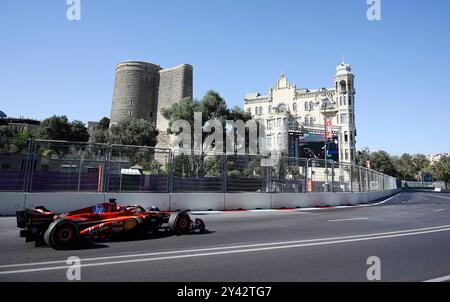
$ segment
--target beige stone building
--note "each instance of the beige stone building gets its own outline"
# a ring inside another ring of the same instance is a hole
[[[356,154],[355,147],[356,140],[355,111],[355,98],[354,77],[349,64],[341,63],[336,69],[333,87],[316,89],[300,88],[289,82],[286,76],[282,74],[266,96],[259,93],[248,93],[244,99],[244,110],[251,113],[254,118],[264,122],[266,129],[267,147],[272,151],[278,151],[292,156],[298,141],[291,139],[295,133],[301,133],[300,137],[304,137],[304,133],[314,133],[322,136],[324,142],[325,117],[332,118],[333,132],[338,140],[338,155],[339,161],[344,162],[354,163]]]

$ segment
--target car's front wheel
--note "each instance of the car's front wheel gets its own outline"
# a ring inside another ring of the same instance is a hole
[[[190,230],[191,226],[191,221],[189,216],[187,212],[185,211],[180,211],[182,212],[177,212],[173,214],[169,217],[169,221],[168,224],[170,229],[174,232],[178,234],[182,234],[187,232]]]

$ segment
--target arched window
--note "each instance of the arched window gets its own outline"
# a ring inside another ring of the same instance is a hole
[[[259,114],[262,115],[263,113],[263,108],[261,105],[259,108]]]
[[[304,120],[304,124],[307,125],[309,125],[310,117],[308,116],[306,116]]]
[[[293,103],[293,107],[291,108],[293,108],[293,112],[297,112],[297,103]]]
[[[313,110],[313,103],[311,100],[309,103],[309,110]]]
[[[340,91],[345,94],[346,92],[346,82],[347,81],[343,80],[342,81],[341,80],[339,84],[340,88]]]
[[[281,112],[286,112],[288,109],[286,104],[282,103],[278,105],[278,111]]]
[[[309,106],[308,102],[305,102],[304,106],[305,104],[305,111],[308,111],[309,110]]]
[[[312,117],[310,117],[310,123],[308,124],[313,125],[314,123],[314,118]]]

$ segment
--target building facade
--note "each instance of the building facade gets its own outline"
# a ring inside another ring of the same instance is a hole
[[[40,123],[40,121],[32,119],[19,117],[21,118],[6,117],[8,118],[2,118],[2,123],[3,127],[9,128],[11,131],[16,132],[30,132],[34,130],[39,127]]]
[[[332,119],[332,130],[338,142],[338,159],[343,162],[354,163],[356,158],[356,150],[355,99],[354,76],[349,64],[341,63],[336,69],[333,87],[316,89],[299,88],[295,85],[289,82],[286,76],[282,74],[274,86],[270,88],[267,95],[262,95],[258,93],[248,93],[244,99],[244,110],[252,114],[254,118],[263,122],[266,128],[267,147],[270,151],[293,155],[290,151],[296,148],[297,140],[289,138],[299,133],[302,138],[306,132],[321,135],[325,142],[325,117]]]

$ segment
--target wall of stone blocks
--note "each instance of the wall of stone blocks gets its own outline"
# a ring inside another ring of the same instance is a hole
[[[129,117],[140,118],[151,121],[155,120],[157,109],[157,101],[159,85],[159,72],[162,68],[157,65],[144,62],[132,61],[120,63],[116,66],[114,89],[111,112],[111,124],[116,124],[120,121]]]
[[[193,67],[187,64],[183,64],[169,69],[164,69],[159,72],[160,76],[160,80],[158,100],[157,128],[161,131],[166,131],[168,127],[168,122],[162,115],[162,110],[169,107],[187,97],[193,98]]]

